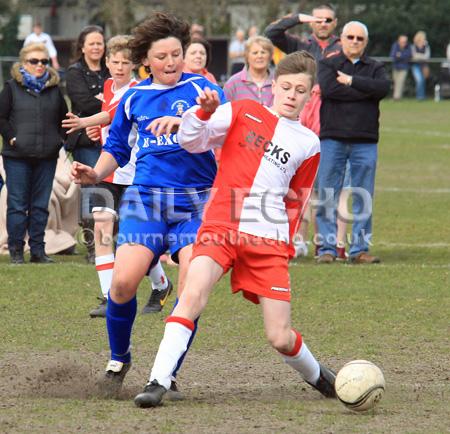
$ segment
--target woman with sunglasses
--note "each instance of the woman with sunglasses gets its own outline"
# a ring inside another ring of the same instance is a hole
[[[105,61],[105,45],[103,29],[95,25],[89,25],[82,30],[78,37],[75,48],[75,63],[68,68],[66,79],[67,93],[71,103],[71,112],[80,117],[87,117],[101,112],[103,97],[103,86],[106,79],[110,77]],[[102,149],[100,141],[91,141],[83,128],[68,135],[66,149],[72,153],[74,160],[94,167]],[[95,264],[95,252],[93,235],[94,229],[94,222],[92,218],[81,219],[83,231],[83,239],[88,251],[86,260],[90,263]],[[86,189],[83,189],[84,197],[88,197]]]
[[[11,262],[17,264],[24,263],[25,234],[28,232],[31,255],[30,262],[41,263],[54,262],[45,253],[44,231],[48,220],[48,207],[58,155],[65,136],[61,123],[67,111],[67,106],[58,85],[59,77],[56,71],[49,67],[49,55],[44,45],[32,43],[21,49],[19,56],[19,62],[13,65],[11,73],[12,79],[6,82],[0,96],[0,130],[3,140],[2,154],[6,176],[6,185],[8,190],[7,205],[7,221],[8,245]]]

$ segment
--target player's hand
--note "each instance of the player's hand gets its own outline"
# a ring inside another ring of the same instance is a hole
[[[89,166],[83,164],[76,161],[73,161],[71,169],[71,177],[75,184],[95,184],[98,182],[98,178],[97,174],[93,168]]]
[[[300,23],[321,23],[326,22],[326,19],[325,18],[321,18],[315,17],[311,15],[303,14],[299,13],[301,14],[298,14],[298,18]]]
[[[95,142],[100,141],[101,137],[101,128],[98,126],[93,126],[89,127],[86,127],[86,133],[90,140],[94,141]]]
[[[69,111],[66,115],[66,120],[65,118],[62,122],[62,127],[64,128],[68,128],[67,134],[69,134],[76,131],[81,129],[84,128],[84,124],[83,119],[74,114],[70,112]]]
[[[352,84],[352,76],[349,75],[344,73],[343,72],[338,70],[337,73],[338,74],[336,80],[341,84],[349,86]]]
[[[214,113],[217,108],[220,104],[218,93],[216,90],[212,90],[206,86],[203,91],[196,99],[197,104],[199,104],[202,110],[209,113]]]
[[[154,136],[167,135],[171,133],[175,133],[178,129],[182,119],[180,117],[170,116],[166,116],[153,120],[146,128],[146,130],[150,130]]]

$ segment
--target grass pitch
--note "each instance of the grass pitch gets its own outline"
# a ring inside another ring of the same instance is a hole
[[[87,317],[99,290],[94,267],[85,265],[83,257],[56,257],[58,264],[47,266],[36,265],[10,266],[7,257],[0,257],[0,316],[1,322],[0,383],[0,432],[13,433],[86,432],[251,433],[332,433],[436,433],[449,432],[450,361],[450,227],[449,223],[450,185],[450,102],[433,103],[408,100],[400,103],[383,102],[375,204],[373,252],[382,258],[382,264],[373,266],[353,266],[342,264],[317,266],[311,258],[293,261],[290,268],[293,286],[293,321],[318,359],[336,370],[351,359],[367,358],[379,365],[385,373],[387,390],[378,408],[365,414],[352,413],[337,402],[323,399],[284,364],[265,341],[259,308],[230,293],[227,278],[219,284],[201,321],[199,333],[178,380],[187,400],[148,410],[136,409],[131,400],[144,384],[162,334],[165,313],[151,316],[138,316],[133,335],[134,365],[125,382],[122,401],[98,399],[95,382],[109,358],[104,321]],[[141,307],[150,290],[146,282],[141,285],[138,299]],[[168,268],[169,276],[176,279],[176,269]]]

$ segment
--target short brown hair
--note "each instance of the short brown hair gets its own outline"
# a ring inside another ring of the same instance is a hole
[[[333,14],[335,18],[336,16],[336,9],[331,5],[332,4],[327,3],[323,4],[316,6],[312,9],[312,12],[314,12],[314,10],[330,10]]]
[[[195,44],[193,43],[201,44],[204,48],[206,52],[206,60],[205,67],[206,69],[209,65],[211,60],[211,53],[212,49],[211,48],[211,44],[205,39],[197,36],[193,36],[190,41],[186,46],[184,49],[186,55],[186,51],[190,45]]]
[[[140,64],[147,54],[153,43],[159,40],[173,37],[179,40],[183,48],[183,53],[190,39],[190,27],[187,22],[176,17],[174,15],[160,12],[156,12],[135,27],[132,32],[133,37],[130,42],[131,56],[133,63]]]
[[[20,50],[19,55],[19,60],[22,65],[25,61],[26,57],[30,52],[38,51],[44,53],[47,58],[50,56],[46,47],[43,43],[30,43],[25,46]]]
[[[316,62],[313,56],[309,53],[303,50],[301,50],[290,54],[284,57],[278,64],[275,70],[274,75],[275,80],[280,76],[290,74],[304,73],[311,76],[311,83],[313,86],[315,82],[316,72]]]
[[[95,25],[88,25],[82,29],[77,39],[74,50],[74,54],[73,61],[77,62],[81,60],[84,56],[82,50],[87,36],[92,33],[97,33],[101,34],[104,40],[104,32],[102,27]],[[104,62],[104,54],[102,57],[102,62]]]
[[[118,35],[109,39],[106,45],[106,56],[108,59],[111,55],[115,55],[119,52],[123,53],[124,57],[131,60],[131,50],[129,46],[129,43],[131,39],[131,35]]]

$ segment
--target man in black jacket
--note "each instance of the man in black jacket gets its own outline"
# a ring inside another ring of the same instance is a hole
[[[322,94],[322,103],[320,111],[321,127],[321,159],[318,174],[318,183],[320,206],[317,211],[317,221],[321,244],[318,263],[332,263],[336,257],[336,203],[342,189],[346,163],[349,159],[351,171],[353,226],[349,261],[353,263],[376,263],[381,261],[368,253],[372,234],[372,205],[377,157],[377,145],[379,134],[379,101],[389,93],[390,85],[384,66],[364,54],[368,41],[368,29],[363,23],[354,21],[346,24],[341,35],[342,53],[319,61],[318,79]]]
[[[334,9],[329,5],[322,5],[314,8],[311,15],[294,13],[283,18],[269,25],[264,32],[274,45],[286,54],[301,50],[309,52],[318,61],[324,57],[339,53],[341,49],[339,38],[333,34],[337,24],[337,20]],[[309,24],[312,30],[310,37],[305,41],[294,35],[289,34],[287,30],[299,24]]]

